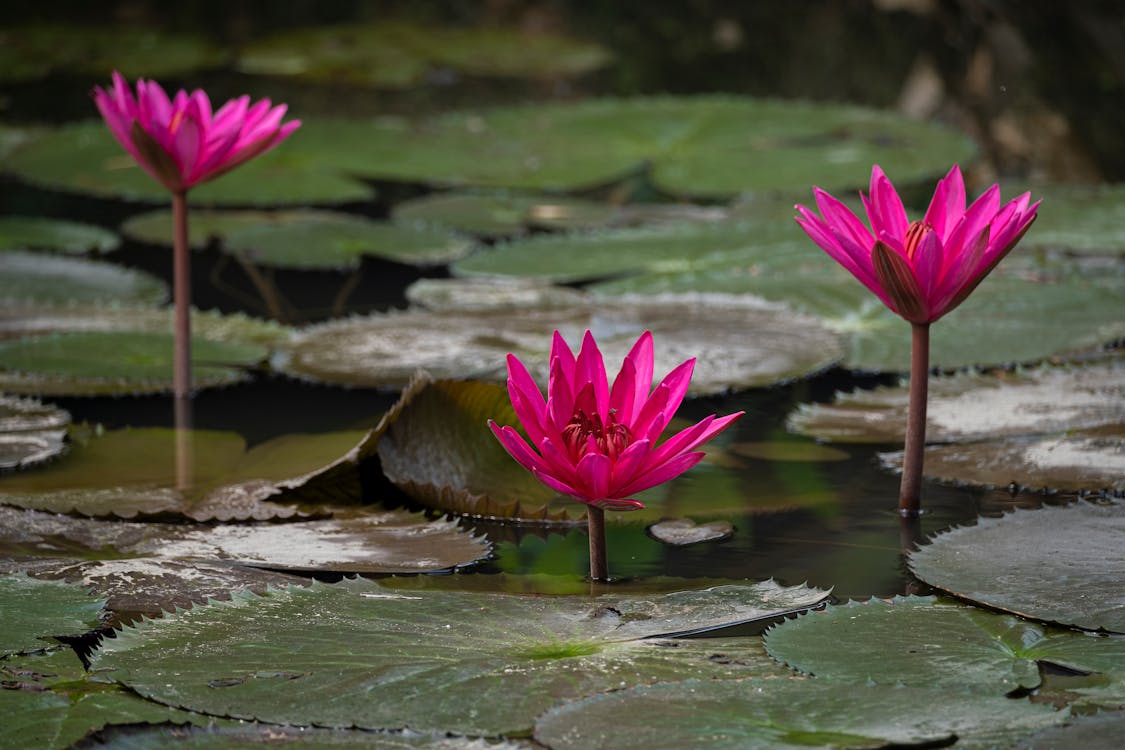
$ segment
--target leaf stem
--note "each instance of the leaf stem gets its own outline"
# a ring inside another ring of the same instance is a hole
[[[929,323],[913,323],[910,377],[909,382],[909,401],[899,501],[899,513],[903,516],[917,516],[921,511],[921,500],[920,496],[923,468],[928,390],[929,358]]]
[[[174,233],[173,258],[173,296],[175,312],[174,335],[174,371],[173,375],[174,395],[176,399],[186,399],[191,397],[191,326],[190,315],[191,303],[190,248],[188,244],[188,219],[186,190],[172,192]]]
[[[608,581],[605,529],[604,510],[593,505],[587,505],[587,512],[590,559],[590,578],[594,581]]]

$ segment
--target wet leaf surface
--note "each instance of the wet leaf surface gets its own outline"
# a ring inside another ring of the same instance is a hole
[[[70,422],[70,413],[51,405],[32,399],[0,395],[0,473],[34,467],[58,457],[66,448],[66,429]]]
[[[47,250],[69,254],[105,253],[115,250],[120,244],[120,239],[115,233],[95,225],[59,219],[30,216],[1,216],[0,221],[0,248],[5,250],[18,249]]]
[[[484,237],[500,237],[523,234],[533,228],[561,230],[573,230],[605,226],[612,221],[616,213],[613,207],[607,204],[568,197],[507,192],[503,193],[489,193],[449,191],[434,193],[399,203],[392,209],[392,216],[396,221],[411,222],[442,226]]]
[[[1051,185],[1037,185],[1032,188],[1034,198],[1043,200],[1050,209],[1037,218],[1034,229],[1021,242],[1022,248],[1062,250],[1080,254],[1125,254],[1125,185],[1076,185],[1056,184]]]
[[[1125,713],[1108,713],[1095,716],[1075,716],[1063,726],[1044,729],[1018,743],[1017,750],[1050,750],[1054,748],[1082,748],[1086,750],[1114,750],[1119,744],[1125,730]]]
[[[81,587],[61,582],[36,580],[24,575],[0,575],[0,622],[4,623],[0,631],[0,657],[8,657],[14,654],[33,652],[59,645],[54,638],[60,636],[79,636],[92,630],[99,625],[99,615],[105,603]],[[0,695],[6,692],[0,688]]]
[[[674,299],[630,298],[602,304],[592,300],[564,311],[556,309],[527,309],[516,317],[506,310],[451,311],[445,312],[407,311],[336,321],[303,329],[275,359],[275,365],[288,374],[333,384],[372,387],[403,387],[419,367],[437,378],[453,377],[504,380],[506,353],[515,352],[544,383],[551,331],[557,328],[570,340],[578,341],[584,329],[593,330],[607,362],[619,362],[642,331],[649,328],[657,339],[656,371],[666,372],[690,357],[698,357],[691,389],[696,395],[766,385],[811,374],[832,364],[840,352],[836,336],[812,320],[750,300],[719,296],[698,295]]]
[[[855,748],[901,747],[939,743],[983,731],[993,735],[1005,730],[1027,733],[1065,719],[1051,708],[999,697],[970,698],[923,688],[870,685],[847,686],[815,680],[779,679],[749,679],[716,681],[694,680],[637,687],[592,697],[553,708],[536,722],[535,739],[557,750],[599,747],[669,749],[696,746],[704,737],[708,748],[747,750],[814,747]]]
[[[444,230],[408,224],[394,224],[338,212],[303,210],[271,212],[210,210],[193,212],[191,219],[196,248],[217,240],[223,250],[256,265],[281,268],[312,270],[347,269],[357,267],[365,256],[422,266],[442,265],[467,255],[473,247],[472,241]],[[171,245],[172,221],[170,211],[157,211],[133,217],[121,227],[128,236],[155,244]]]
[[[1011,487],[1036,490],[1125,492],[1125,425],[1117,424],[1106,428],[1074,431],[1063,435],[1029,438],[1017,438],[977,443],[926,447],[924,473],[926,477],[953,484],[997,488]],[[901,452],[879,454],[878,459],[884,468],[898,471],[902,464]]]
[[[646,532],[661,542],[674,546],[686,546],[704,542],[725,540],[731,537],[735,531],[733,525],[727,521],[715,521],[698,524],[692,519],[682,518],[661,521],[648,527]]]
[[[1114,356],[1106,361],[1081,366],[1045,367],[1017,371],[930,377],[926,439],[931,442],[963,442],[1024,435],[1046,434],[1125,423],[1125,357]],[[832,404],[803,404],[788,418],[789,429],[824,440],[847,442],[900,443],[904,437],[909,391],[907,384],[896,387],[880,387],[873,390],[837,394]]]
[[[1125,599],[1119,582],[1125,578],[1125,550],[1120,543],[1125,533],[1125,505],[1080,503],[1062,507],[1045,506],[1036,510],[1019,510],[999,518],[981,517],[975,526],[965,526],[946,531],[910,554],[909,564],[915,575],[930,584],[969,600],[1027,617],[1095,630],[1100,628],[1119,633],[1125,632]]]
[[[1052,630],[1014,617],[912,595],[891,600],[854,601],[799,617],[772,628],[766,635],[766,648],[773,657],[805,673],[836,681],[926,687],[957,693],[1001,696],[1014,690],[1037,688],[1041,683],[1038,662],[1051,662],[1073,670],[1104,672],[1119,670],[1125,655],[1125,638],[1118,636],[1095,637],[1070,631]]]
[[[358,451],[367,435],[360,431],[280,436],[247,450],[245,441],[237,433],[214,431],[180,431],[164,428],[132,428],[96,435],[76,434],[73,447],[63,460],[48,469],[0,478],[0,503],[26,508],[89,516],[148,517],[171,516],[199,521],[284,518],[300,515],[297,509],[277,502],[318,502],[359,496]]]
[[[160,305],[168,299],[168,288],[162,280],[149,273],[105,262],[39,253],[11,250],[0,252],[0,305],[5,300],[17,300],[22,303],[49,305],[68,305],[108,303],[127,305]]]
[[[410,303],[430,311],[442,313],[456,312],[505,311],[515,313],[531,309],[541,310],[554,309],[561,311],[585,304],[586,297],[579,291],[533,280],[515,279],[436,279],[422,278],[407,287],[405,294]]]
[[[490,735],[530,731],[536,716],[557,702],[606,689],[689,675],[724,677],[783,674],[753,639],[667,641],[650,637],[753,618],[816,603],[825,593],[805,588],[786,589],[770,582],[648,597],[525,597],[448,592],[398,593],[363,580],[346,580],[338,584],[274,592],[265,597],[238,597],[231,603],[197,608],[125,630],[114,640],[104,642],[95,657],[94,670],[111,675],[146,697],[211,713],[337,727],[399,728]],[[369,691],[378,691],[381,700],[370,701]],[[204,657],[198,647],[203,641],[209,645]],[[260,637],[267,622],[269,640]]]
[[[319,27],[288,31],[251,43],[239,54],[238,67],[245,72],[298,78],[311,81],[365,85],[383,88],[402,88],[424,84],[426,76],[440,69],[471,75],[513,78],[550,79],[577,76],[606,66],[612,54],[597,44],[541,31],[526,31],[518,28],[417,26],[400,23],[381,22],[377,24]]]

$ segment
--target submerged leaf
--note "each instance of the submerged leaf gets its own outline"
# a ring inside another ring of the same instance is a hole
[[[556,703],[607,689],[691,675],[719,678],[785,673],[764,659],[759,642],[752,639],[665,641],[653,636],[726,624],[814,605],[825,593],[805,588],[786,589],[770,582],[648,597],[526,597],[449,592],[397,592],[364,580],[347,580],[337,585],[288,590],[190,610],[123,630],[116,639],[104,641],[94,664],[143,696],[209,713],[332,727],[398,728],[486,735],[528,732],[538,714]]]
[[[662,542],[674,546],[685,546],[710,541],[725,540],[734,534],[734,526],[728,521],[714,521],[702,524],[698,524],[691,519],[684,518],[661,521],[648,527],[647,532],[652,536]]]
[[[1119,503],[1099,505],[1082,502],[1064,507],[1045,506],[1037,510],[1019,510],[999,518],[980,517],[976,525],[956,528],[942,533],[910,554],[909,565],[916,576],[930,584],[966,599],[1023,616],[1094,630],[1102,629],[1125,634],[1125,601],[1120,584],[1125,578],[1125,550],[1120,543],[1125,536],[1125,505]]]

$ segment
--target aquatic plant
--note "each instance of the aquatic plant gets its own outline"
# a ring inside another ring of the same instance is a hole
[[[626,511],[645,507],[630,496],[673,479],[698,463],[705,453],[695,450],[743,415],[742,411],[723,417],[709,416],[664,441],[657,442],[687,393],[695,362],[693,357],[675,368],[653,389],[654,353],[652,333],[645,331],[627,354],[613,384],[609,384],[603,358],[590,331],[586,331],[577,357],[556,329],[552,340],[546,401],[524,364],[513,354],[507,355],[509,397],[530,443],[511,426],[500,426],[490,420],[490,428],[509,453],[545,485],[586,504],[590,542],[590,574],[595,581],[607,579],[604,525],[604,509]]]
[[[815,242],[877,296],[894,312],[912,324],[910,397],[900,493],[899,510],[905,516],[919,513],[927,397],[930,324],[956,308],[1012,249],[1035,220],[1039,202],[1031,203],[1027,192],[1001,207],[999,186],[994,184],[966,209],[966,193],[962,173],[956,164],[938,184],[922,221],[909,222],[902,200],[880,166],[872,167],[869,196],[860,193],[871,229],[840,201],[815,186],[813,190],[819,214],[798,204],[796,221]]]

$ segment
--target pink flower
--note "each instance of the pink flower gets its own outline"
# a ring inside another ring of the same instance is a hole
[[[181,89],[171,101],[156,82],[138,79],[136,98],[122,76],[115,71],[111,90],[95,87],[93,94],[96,104],[114,136],[148,173],[171,191],[180,192],[212,179],[269,150],[285,139],[300,125],[300,121],[280,122],[286,111],[285,104],[272,107],[268,98],[250,105],[249,95],[228,101],[213,115],[208,95],[199,89],[189,94]]]
[[[661,434],[686,395],[695,362],[692,358],[674,369],[653,389],[654,356],[651,332],[644,332],[625,358],[611,388],[602,357],[591,333],[586,331],[577,359],[559,333],[555,330],[550,356],[550,372],[546,401],[525,366],[513,354],[508,354],[508,391],[516,413],[530,441],[530,445],[513,427],[488,424],[508,452],[548,487],[593,506],[615,510],[632,510],[645,507],[629,496],[672,479],[698,463],[705,454],[695,449],[722,431],[744,412],[718,418],[712,415],[658,444]]]
[[[1029,205],[1029,192],[1000,207],[1000,188],[994,184],[966,209],[965,187],[959,167],[955,165],[937,186],[923,221],[909,222],[900,197],[880,167],[873,166],[869,195],[861,195],[871,226],[870,230],[843,203],[814,186],[814,194],[821,216],[798,204],[796,221],[817,244],[875,294],[893,311],[912,323],[931,323],[957,307],[1017,243],[1035,219],[1039,202]]]

